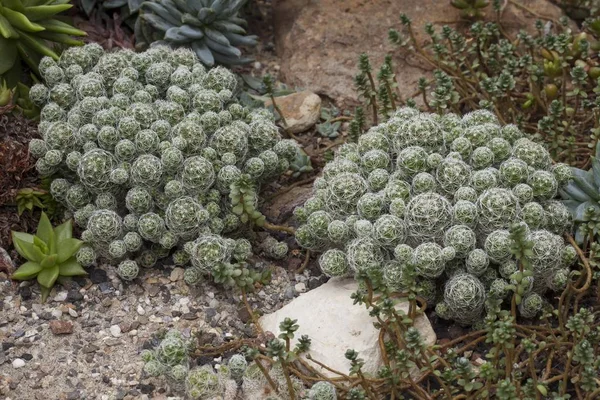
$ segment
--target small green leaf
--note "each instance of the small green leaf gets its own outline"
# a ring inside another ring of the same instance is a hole
[[[77,262],[75,258],[71,258],[59,266],[59,272],[60,276],[75,276],[86,275],[87,273],[83,267]]]
[[[57,262],[58,258],[57,254],[52,254],[44,257],[44,258],[40,264],[43,269],[53,268],[53,267],[57,265]]]
[[[43,286],[40,286],[41,292],[41,302],[44,303],[48,297],[51,291],[51,288],[47,288]]]
[[[545,386],[541,384],[538,384],[536,387],[539,392],[544,396],[547,396],[547,390]]]
[[[51,268],[43,269],[37,276],[38,283],[42,286],[51,289],[59,275],[59,268],[56,264],[55,266]]]
[[[13,242],[17,251],[22,256],[29,261],[41,262],[44,256],[44,255],[40,249],[32,243],[24,241],[17,237],[13,236]]]
[[[26,280],[30,279],[34,277],[42,270],[42,266],[36,262],[28,261],[20,266],[12,275],[11,278],[14,280]]]
[[[72,238],[68,238],[58,243],[58,262],[60,263],[64,262],[75,255],[80,248],[83,244],[83,242],[77,239]]]
[[[33,243],[33,235],[21,232],[11,231],[12,239],[13,239],[13,243],[17,251],[19,251],[17,242],[16,241],[17,238],[28,243]]]
[[[61,243],[64,239],[71,238],[72,236],[72,221],[70,218],[69,220],[60,225],[55,228],[54,229],[55,238],[57,243]]]
[[[37,228],[36,235],[38,237],[47,244],[50,244],[53,239],[55,234],[51,223],[48,217],[45,212],[42,212]]]

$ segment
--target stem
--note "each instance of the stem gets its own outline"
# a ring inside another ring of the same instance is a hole
[[[278,388],[276,384],[272,379],[262,364],[259,360],[255,360],[255,362],[257,366],[261,371],[265,377],[271,387],[275,392],[275,393],[279,393]]]
[[[289,375],[289,372],[287,367],[287,363],[282,360],[281,363],[284,374],[286,381],[290,398],[292,400],[296,400],[295,393],[291,379]],[[286,341],[289,342],[289,340]]]
[[[265,221],[263,225],[264,228],[267,229],[275,231],[279,231],[287,233],[293,235],[295,234],[295,229],[291,227],[279,225],[272,224],[268,222]]]
[[[275,100],[274,94],[270,93],[270,98],[273,105],[275,109],[279,115],[283,123],[284,129],[286,132],[287,134],[288,125],[284,115],[283,114],[280,109]]]
[[[256,316],[251,308],[247,299],[247,297],[245,289],[241,289],[242,297],[242,299],[247,310],[251,318],[253,323],[254,323],[258,330],[261,335],[264,335],[264,331],[261,326]]]
[[[295,271],[295,274],[301,274],[305,269],[308,266],[310,258],[310,250],[307,249],[306,253],[305,260],[301,266]]]

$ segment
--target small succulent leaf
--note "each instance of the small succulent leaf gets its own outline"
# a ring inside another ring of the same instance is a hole
[[[184,0],[173,0],[173,1],[177,6],[177,7],[185,13],[196,13],[198,10],[193,9],[189,3],[188,5],[188,1]]]
[[[154,13],[166,22],[175,26],[179,25],[181,22],[180,18],[178,18],[170,13],[166,8],[159,4],[151,2],[146,1],[141,4],[141,9],[145,11],[150,11]],[[149,14],[144,14],[145,16]]]
[[[213,41],[218,43],[224,46],[230,46],[230,43],[226,36],[225,37],[222,33],[217,30],[207,27],[205,27],[204,31],[206,36]]]
[[[143,2],[143,0],[128,0],[128,5],[129,9],[132,14],[138,11],[141,6],[141,5]]]
[[[201,0],[189,0],[185,3],[187,3],[188,7],[192,9],[193,11],[197,13],[198,12],[205,6],[202,2]]]
[[[33,241],[33,245],[38,248],[40,249],[43,254],[49,254],[49,250],[50,250],[46,242],[45,242],[40,238],[38,236],[34,236]]]
[[[158,16],[153,14],[144,13],[140,16],[150,25],[154,28],[164,32],[173,27],[173,25]]]
[[[208,37],[206,37],[205,40],[208,47],[212,50],[225,56],[237,58],[241,57],[241,51],[238,49],[230,45],[226,46],[214,41]]]
[[[55,15],[62,12],[72,8],[72,4],[65,4],[43,5],[36,6],[26,7],[24,12],[27,17],[30,21],[37,21],[51,18]]]
[[[41,302],[44,303],[45,303],[51,291],[51,288],[47,288],[43,286],[40,286],[41,296]]]
[[[592,163],[592,173],[596,187],[600,188],[600,159],[596,157],[591,157]]]
[[[40,25],[42,25],[48,32],[52,32],[59,33],[76,36],[87,36],[86,32],[78,29],[64,22],[60,21],[56,19],[50,19],[52,20],[40,21]]]
[[[20,266],[11,276],[11,279],[16,280],[26,280],[31,279],[37,275],[42,269],[42,267],[39,263],[28,261]]]
[[[256,45],[258,42],[257,37],[253,35],[249,36],[243,36],[235,33],[229,32],[224,32],[223,35],[230,41],[231,45],[238,46],[247,46],[251,47]]]
[[[19,37],[19,33],[11,24],[1,13],[0,15],[0,35],[6,39],[18,39]]]
[[[44,255],[40,249],[32,243],[26,242],[20,239],[13,236],[13,242],[18,253],[23,257],[29,261],[41,262],[44,256]]]
[[[59,265],[59,276],[77,276],[86,275],[87,273],[83,267],[78,263],[74,257]]]
[[[227,5],[228,1],[224,0],[214,0],[210,6],[210,7],[215,13],[219,14],[223,12],[228,4]]]
[[[45,212],[42,212],[38,224],[36,232],[36,236],[40,238],[44,242],[49,245],[54,238],[55,234],[52,225],[48,217]]]
[[[30,21],[23,13],[4,7],[2,11],[3,14],[10,23],[17,29],[23,32],[27,32],[34,33],[43,31],[45,28],[38,24]]]
[[[179,28],[179,33],[180,33],[184,35],[191,39],[200,39],[204,37],[204,33],[201,30],[190,25],[185,24],[180,27]]]
[[[51,289],[59,275],[59,266],[55,265],[54,267],[41,270],[37,276],[38,283],[42,286]]]
[[[55,228],[54,229],[55,238],[57,243],[59,243],[66,239],[71,238],[72,238],[72,219],[70,219]]]
[[[595,205],[591,201],[587,201],[580,204],[579,205],[576,209],[573,215],[573,219],[576,221],[585,221],[584,217],[588,208]]]
[[[202,63],[208,66],[213,66],[215,61],[213,54],[203,41],[197,41],[191,44],[193,50],[199,58]]]
[[[581,191],[585,192],[591,199],[598,201],[600,198],[600,196],[597,191],[594,187],[593,183],[593,179],[591,177],[591,172],[588,178],[584,178],[580,176],[574,176],[573,181]],[[591,182],[587,181],[591,178]]]
[[[52,254],[50,255],[46,255],[40,264],[43,269],[45,269],[53,267],[57,265],[58,255],[56,254]]]
[[[190,42],[192,39],[182,33],[180,28],[178,27],[175,27],[168,29],[165,34],[164,39],[167,41],[177,43],[183,43]]]
[[[109,9],[122,7],[126,5],[127,4],[127,0],[104,0],[104,3],[103,1],[102,6]]]
[[[27,34],[23,32],[21,34],[21,38],[24,44],[33,49],[37,52],[45,56],[51,57],[55,60],[59,60],[59,56],[50,48],[46,44],[43,40],[38,37]]]
[[[20,202],[17,205],[17,212],[19,216],[21,216],[25,209],[25,207],[24,203]]]
[[[4,7],[19,11],[19,12],[23,12],[24,10],[24,5],[21,0],[3,0],[2,4]]]
[[[61,263],[74,256],[81,247],[83,245],[83,241],[73,238],[68,238],[58,243],[57,248],[58,246],[58,262]]]
[[[254,59],[246,57],[235,58],[223,55],[219,53],[215,52],[213,55],[215,61],[223,65],[240,65],[247,64],[253,61],[254,61]]]
[[[2,54],[2,57],[0,57],[0,75],[2,75],[12,68],[17,58],[17,49],[15,45],[14,40],[5,39],[4,37],[0,37],[0,54]],[[0,24],[1,26],[1,19]]]
[[[215,21],[213,24],[214,27],[220,31],[224,33],[229,32],[242,35],[246,34],[246,30],[242,27],[236,24],[229,21]]]
[[[213,22],[214,18],[214,13],[212,9],[204,7],[199,10],[197,14],[197,18],[201,23],[206,24]]]
[[[560,191],[561,196],[566,199],[572,199],[579,202],[592,200],[585,192],[580,189],[574,181],[571,181],[562,189]]]

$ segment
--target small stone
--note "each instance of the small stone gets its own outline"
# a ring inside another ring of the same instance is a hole
[[[207,308],[205,311],[205,312],[207,319],[212,319],[217,313],[217,311],[213,308]]]
[[[145,315],[146,311],[144,309],[141,305],[138,305],[137,308],[137,313],[140,315]]]
[[[284,293],[284,297],[287,299],[292,299],[295,297],[296,293],[294,287],[290,286],[288,287],[287,287]]]
[[[190,313],[183,314],[181,317],[186,320],[196,320],[198,317],[197,313],[193,312],[188,312]]]
[[[170,281],[174,282],[182,280],[184,276],[184,269],[179,267],[177,267],[173,269],[170,275]]]
[[[308,130],[318,122],[321,112],[321,99],[317,94],[307,91],[303,91],[275,98],[276,104],[285,118],[287,125],[287,131],[294,133],[300,133]],[[269,99],[265,104],[267,107],[271,105],[271,101]]]
[[[237,311],[238,312],[238,316],[243,323],[245,324],[251,321],[251,316],[249,312],[248,311],[247,307],[243,306],[240,306]]]
[[[73,324],[71,321],[53,320],[54,321],[50,321],[49,325],[50,329],[54,335],[67,334],[68,334],[72,333],[73,329]]]
[[[108,281],[108,277],[106,271],[103,270],[98,268],[94,268],[93,270],[89,271],[89,278],[92,282],[93,283],[98,284],[103,283]]]
[[[77,400],[81,398],[80,392],[76,390],[77,391],[70,392],[66,394],[66,400]]]
[[[22,358],[27,361],[29,361],[33,359],[33,355],[28,353],[25,353],[21,355],[21,359]]]
[[[79,301],[83,299],[83,295],[77,290],[69,290],[68,292],[67,299],[68,301],[73,302]]]
[[[63,302],[67,299],[68,293],[67,291],[61,291],[55,296],[54,301],[57,302]]]
[[[119,325],[112,325],[110,328],[110,332],[113,337],[120,337],[121,335],[121,329]]]
[[[17,369],[22,367],[25,366],[25,360],[24,360],[20,358],[17,358],[13,360],[12,364],[13,368]]]
[[[304,293],[306,290],[306,284],[302,282],[298,282],[294,287],[295,291],[299,293]]]
[[[63,313],[60,309],[56,309],[51,312],[52,316],[56,319],[60,319]]]
[[[88,344],[81,349],[82,352],[86,354],[93,353],[99,350],[99,347],[92,344]]]
[[[78,317],[78,312],[77,314],[76,310],[69,308],[68,312],[71,317],[76,318]]]

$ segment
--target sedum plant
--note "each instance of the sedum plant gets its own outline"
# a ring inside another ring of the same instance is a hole
[[[73,7],[68,1],[54,0],[1,0],[0,5],[0,52],[2,56],[0,60],[0,78],[5,79],[10,87],[14,87],[21,79],[22,71],[22,63],[26,63],[31,70],[38,74],[38,65],[42,57],[46,56],[58,61],[61,46],[78,46],[84,43],[75,39],[71,36],[83,36],[87,34],[58,19],[58,14]]]
[[[42,212],[35,235],[12,231],[12,238],[15,249],[27,262],[23,263],[10,277],[15,280],[28,280],[36,278],[40,285],[43,303],[45,301],[56,281],[62,277],[85,275],[85,271],[75,256],[84,243],[72,237],[72,221],[70,220],[54,228],[46,214]]]
[[[388,121],[372,128],[355,142],[342,145],[334,159],[323,168],[323,176],[314,181],[313,196],[294,212],[301,225],[296,232],[297,242],[305,248],[323,252],[318,263],[326,275],[368,277],[384,284],[390,291],[409,292],[415,277],[418,293],[435,307],[440,316],[468,325],[481,318],[488,291],[515,284],[515,275],[520,268],[513,253],[514,241],[510,231],[515,223],[522,224],[533,247],[527,255],[532,275],[524,278],[530,282],[518,293],[521,298],[563,288],[566,282],[554,282],[555,275],[568,276],[568,269],[576,259],[575,249],[562,238],[571,232],[572,221],[568,208],[556,199],[558,190],[569,183],[572,170],[565,164],[552,165],[550,155],[544,147],[526,138],[515,125],[500,125],[495,115],[485,110],[474,111],[461,118],[454,114],[439,115],[423,113],[408,107],[397,109]],[[527,311],[520,314],[529,317],[539,314],[542,304],[536,297],[527,301]],[[502,299],[508,301],[508,291]]]
[[[238,16],[239,11],[247,0],[193,0],[189,1],[151,0],[142,2],[140,10],[141,14],[136,24],[135,34],[139,45],[149,45],[156,41],[160,44],[166,44],[176,47],[184,47],[192,49],[204,65],[210,67],[217,63],[223,65],[234,65],[247,63],[252,60],[243,57],[239,46],[253,46],[257,44],[257,36],[247,36],[244,28],[246,21]]]
[[[248,262],[252,256],[252,243],[241,235],[259,220],[261,225],[269,226],[258,211],[261,184],[276,178],[288,169],[298,149],[294,141],[281,139],[271,113],[264,109],[251,112],[236,101],[237,81],[233,73],[222,67],[206,70],[193,51],[183,48],[174,50],[164,46],[154,47],[142,53],[123,51],[105,54],[98,44],[65,50],[58,63],[46,57],[40,65],[47,82],[31,87],[31,99],[42,107],[39,128],[43,138],[31,140],[29,148],[41,176],[51,177],[50,191],[53,197],[65,206],[83,232],[80,237],[88,244],[78,255],[85,266],[102,257],[116,264],[121,277],[128,280],[135,279],[140,267],[151,267],[160,259],[172,255],[175,265],[190,266],[184,276],[186,283],[195,284],[211,274],[216,282],[251,289],[254,282],[268,278],[248,268]],[[243,206],[239,206],[241,186],[244,192]],[[274,254],[280,256],[284,249],[279,244]]]

